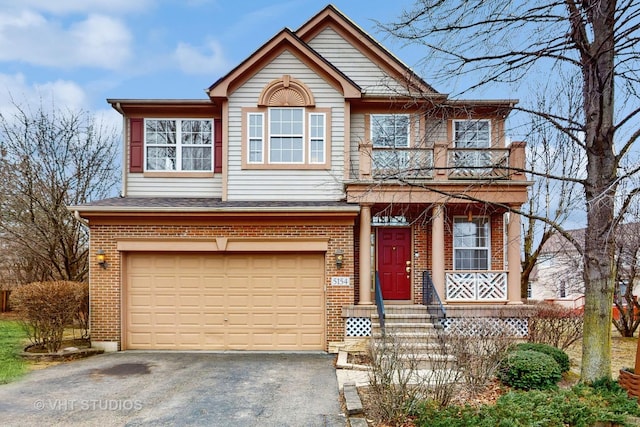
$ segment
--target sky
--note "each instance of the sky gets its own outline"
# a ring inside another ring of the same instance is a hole
[[[0,113],[9,111],[13,103],[32,106],[52,102],[58,107],[92,111],[115,126],[122,125],[119,116],[106,102],[106,98],[161,99],[206,99],[204,89],[228,72],[285,27],[295,30],[327,5],[327,1],[311,0],[0,0]],[[333,0],[334,5],[408,65],[413,67],[421,59],[416,46],[405,46],[378,29],[376,21],[391,22],[401,14],[403,8],[411,8],[414,0]]]

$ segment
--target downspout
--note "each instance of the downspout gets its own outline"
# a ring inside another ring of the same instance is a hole
[[[89,221],[81,217],[78,210],[75,210],[73,213],[75,219],[80,222],[87,226],[89,225]]]
[[[125,114],[121,107],[120,102],[117,102],[114,107],[122,116],[123,123],[122,128],[123,130],[122,135],[123,139],[122,152],[122,180],[121,197],[126,197],[127,179],[127,144],[127,123]]]

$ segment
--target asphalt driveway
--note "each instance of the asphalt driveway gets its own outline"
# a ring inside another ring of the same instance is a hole
[[[123,425],[130,426],[337,426],[344,427],[346,421],[341,411],[333,356],[324,354],[270,353],[222,353],[120,352],[97,356],[63,364],[32,372],[17,382],[0,386],[0,426],[58,425],[107,426]]]

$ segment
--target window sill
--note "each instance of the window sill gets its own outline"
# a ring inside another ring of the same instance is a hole
[[[194,172],[172,171],[148,171],[143,173],[143,177],[148,178],[210,178],[214,177],[214,172]]]
[[[245,163],[241,166],[243,170],[328,170],[332,167],[328,164],[284,164],[280,163],[276,164],[251,164]]]

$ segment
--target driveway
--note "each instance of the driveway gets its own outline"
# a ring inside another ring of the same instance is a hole
[[[56,425],[109,426],[119,425],[134,426],[317,426],[344,427],[346,422],[341,410],[333,356],[324,354],[264,353],[128,352],[106,354],[63,364],[32,372],[18,382],[0,386],[0,426]]]

